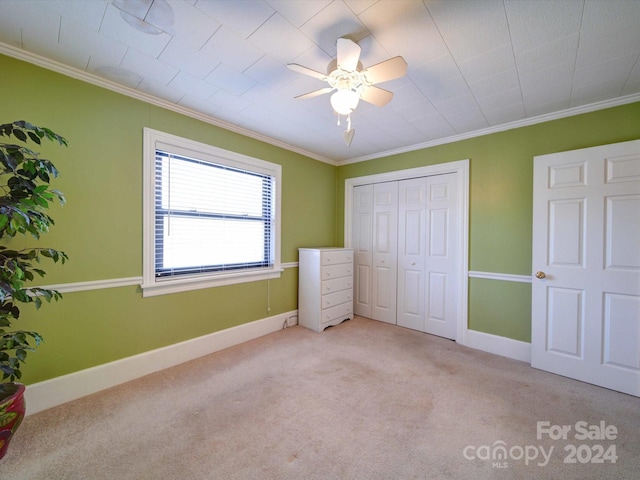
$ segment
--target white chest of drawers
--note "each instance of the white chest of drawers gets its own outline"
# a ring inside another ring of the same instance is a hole
[[[298,322],[298,324],[318,332],[323,331],[326,327],[338,324],[347,319],[353,319],[353,250],[342,248],[299,248]]]

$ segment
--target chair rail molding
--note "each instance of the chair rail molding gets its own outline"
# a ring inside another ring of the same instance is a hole
[[[523,275],[500,273],[487,272],[475,271],[469,271],[468,275],[470,279],[471,278],[477,278],[495,280],[528,283],[532,282],[531,276]]]

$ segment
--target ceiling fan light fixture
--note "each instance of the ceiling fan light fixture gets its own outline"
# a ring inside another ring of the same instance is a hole
[[[356,91],[348,89],[340,89],[331,95],[330,102],[335,112],[341,115],[348,115],[354,111],[359,102],[360,96]]]
[[[359,59],[361,51],[361,47],[348,38],[339,38],[336,43],[337,56],[327,65],[327,74],[293,63],[287,64],[288,68],[299,73],[305,74],[320,80],[327,82],[328,86],[316,91],[294,97],[300,99],[313,97],[331,92],[330,103],[333,109],[338,115],[338,125],[340,125],[340,115],[347,116],[347,129],[344,133],[345,143],[350,146],[355,131],[351,127],[351,113],[357,108],[360,98],[368,103],[381,107],[389,103],[394,94],[373,84],[392,80],[406,75],[407,65],[403,58],[398,56],[364,69]]]

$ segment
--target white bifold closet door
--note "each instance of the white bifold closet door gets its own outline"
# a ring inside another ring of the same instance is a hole
[[[456,228],[460,207],[457,200],[455,173],[354,187],[353,238],[356,266],[356,295],[354,309],[356,314],[452,339],[456,338],[458,312],[457,307],[459,259],[454,254],[458,249],[459,236]]]
[[[354,230],[355,290],[354,313],[360,315],[389,323],[396,323],[397,245],[398,191],[398,182],[387,182],[376,184],[360,186],[354,189]]]

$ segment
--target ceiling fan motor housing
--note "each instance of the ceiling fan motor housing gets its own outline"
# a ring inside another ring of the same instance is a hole
[[[327,80],[330,86],[339,90],[344,89],[357,90],[359,86],[368,85],[365,78],[361,73],[363,66],[361,62],[358,62],[356,69],[352,71],[343,70],[337,66],[337,60],[333,59],[329,64],[327,68]]]

